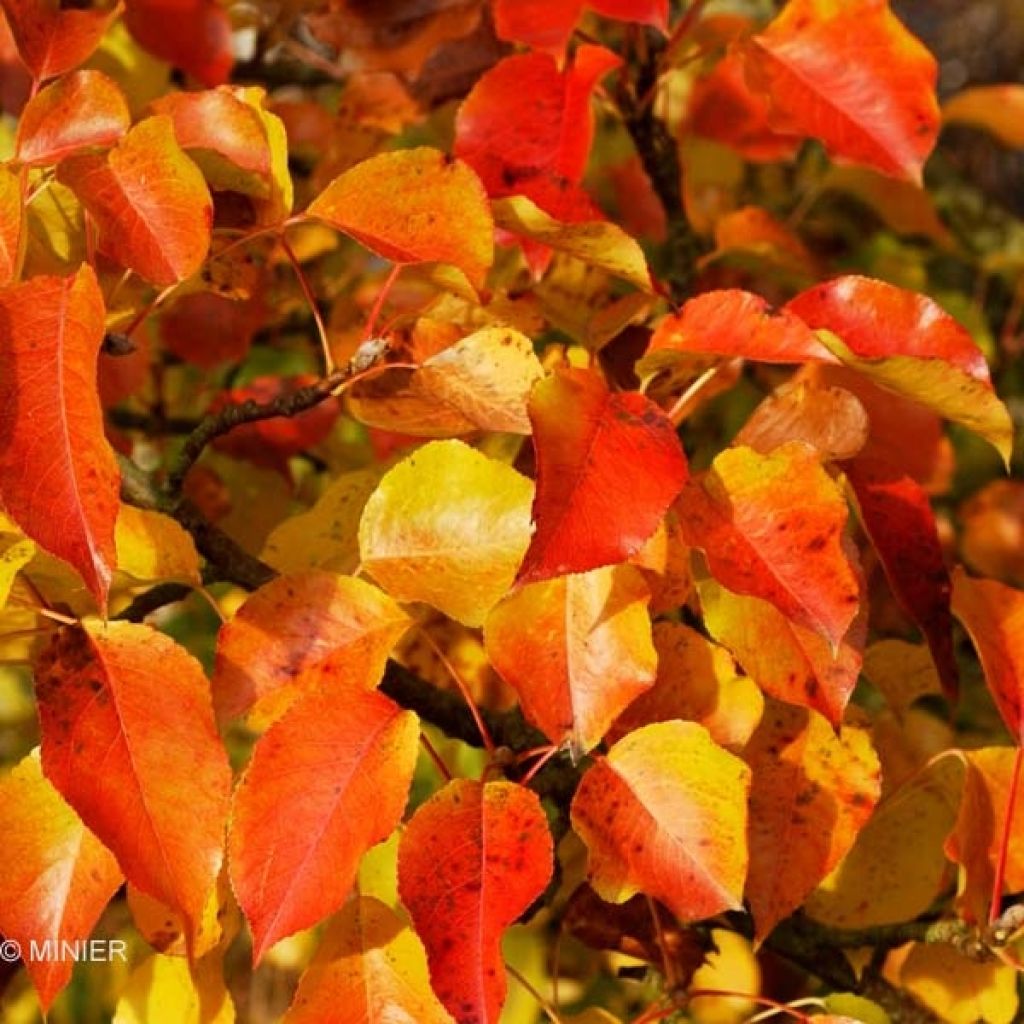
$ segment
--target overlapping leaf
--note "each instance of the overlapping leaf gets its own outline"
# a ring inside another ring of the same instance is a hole
[[[57,0],[4,0],[3,9],[22,60],[37,79],[44,80],[69,71],[85,61],[95,49],[117,12],[98,9],[63,8]]]
[[[623,560],[636,552],[651,535],[687,479],[686,457],[670,420],[647,397],[634,393],[611,393],[596,372],[569,369],[558,371],[535,386],[529,406],[538,471],[537,492],[533,509],[536,530],[518,575],[519,583],[534,582],[569,572],[581,572]]]
[[[7,167],[0,167],[0,286],[6,285],[16,278],[22,257],[24,213],[19,175]]]
[[[716,457],[709,472],[688,484],[677,505],[686,542],[703,550],[713,575],[729,590],[768,601],[797,625],[816,631],[837,649],[854,619],[860,602],[857,576],[842,543],[847,514],[847,504],[833,481],[822,468],[812,448],[794,441],[765,456],[743,447],[729,449]]]
[[[87,939],[105,907],[123,880],[115,858],[83,824],[43,775],[36,752],[30,754],[0,780],[0,826],[6,839],[6,855],[0,863],[0,930],[7,939],[17,941],[27,955],[34,944],[42,950],[49,943],[73,943]],[[70,958],[25,955],[25,963],[45,1014],[59,991],[70,981],[73,963]]]
[[[208,87],[220,85],[227,79],[233,64],[231,20],[226,9],[214,0],[181,0],[171,5],[158,0],[126,0],[125,23],[134,38],[149,52],[193,76]]]
[[[229,849],[232,886],[253,932],[253,961],[258,962],[275,941],[313,924],[340,907],[352,887],[362,854],[393,831],[404,812],[418,747],[418,722],[415,713],[403,710],[382,694],[352,686],[307,691],[259,740],[233,799]]]
[[[316,569],[279,577],[254,592],[219,632],[212,686],[214,703],[219,719],[226,720],[247,713],[263,724],[280,716],[292,702],[308,690],[324,687],[331,691],[346,686],[369,690],[377,686],[390,651],[409,625],[409,619],[392,599],[365,581]]]
[[[470,166],[435,149],[424,147],[381,155],[362,162],[333,181],[309,206],[309,214],[348,234],[384,258],[400,264],[437,261],[457,266],[477,289],[481,288],[493,259],[493,223],[484,188]]]
[[[426,949],[434,991],[459,1024],[497,1024],[507,988],[500,944],[503,932],[542,893],[552,874],[552,840],[540,801],[532,791],[509,782],[482,783],[456,779],[420,807],[403,832],[399,850],[399,892]]]
[[[181,911],[193,927],[198,920],[221,865],[231,777],[226,753],[216,732],[207,681],[198,662],[174,641],[146,626],[119,622],[104,626],[64,627],[41,653],[35,665],[44,773],[87,825],[114,854],[128,879],[152,896]]]
[[[603,899],[621,903],[640,891],[656,897],[684,921],[700,920],[728,909],[739,909],[748,862],[746,831],[750,772],[743,762],[714,744],[704,727],[691,722],[669,721],[640,728],[618,742],[585,773],[571,804],[572,825],[588,847],[588,879]]]
[[[205,259],[210,240],[213,211],[210,195],[201,173],[178,146],[170,118],[159,116],[146,119],[133,127],[108,155],[77,155],[64,161],[58,171],[59,179],[73,190],[99,226],[101,247],[115,260],[157,286],[167,286],[193,275]]]
[[[524,586],[503,600],[489,615],[484,631],[488,657],[501,676],[517,691],[524,715],[558,746],[566,740],[575,759],[598,744],[618,713],[653,684],[657,662],[647,610],[649,592],[638,570],[621,564]]]
[[[82,576],[99,605],[104,608],[116,556],[114,535],[118,506],[119,475],[114,456],[103,435],[102,414],[96,390],[96,363],[104,332],[105,305],[93,270],[86,266],[68,278],[40,277],[0,290],[0,501],[24,532],[46,550],[69,562]]]

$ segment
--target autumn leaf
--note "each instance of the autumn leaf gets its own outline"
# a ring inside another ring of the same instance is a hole
[[[1024,592],[996,581],[969,577],[962,569],[956,569],[953,578],[952,610],[967,630],[980,658],[989,690],[1010,733],[1018,745],[1024,745]]]
[[[174,284],[194,274],[205,259],[209,245],[213,212],[209,193],[200,171],[178,147],[170,118],[152,116],[134,126],[108,155],[79,155],[66,159],[58,169],[58,179],[73,190],[99,226],[101,248],[118,262],[159,287]]]
[[[22,60],[38,81],[66,73],[84,62],[95,50],[106,30],[116,16],[116,10],[62,8],[58,0],[3,0],[3,9]]]
[[[133,37],[149,52],[193,76],[208,87],[218,86],[226,80],[233,64],[231,20],[226,9],[214,0],[180,0],[172,5],[159,0],[126,0],[124,20]]]
[[[438,997],[459,1024],[497,1024],[507,988],[500,943],[504,932],[543,891],[552,874],[552,840],[540,801],[532,791],[508,781],[484,783],[461,779],[452,781],[418,808],[401,836],[398,866],[400,896],[427,951],[432,985]]]
[[[527,585],[509,595],[491,611],[484,628],[488,656],[495,669],[518,693],[523,714],[557,746],[567,741],[573,758],[578,759],[600,741],[617,715],[638,695],[649,689],[655,678],[656,659],[647,607],[649,592],[638,570],[621,564]]]
[[[114,622],[106,625],[63,627],[38,657],[35,668],[41,731],[42,767],[48,779],[116,857],[127,878],[150,895],[181,911],[194,927],[221,865],[230,786],[230,767],[215,728],[207,681],[198,662],[173,640],[144,625]]]
[[[0,168],[0,286],[4,286],[16,279],[22,257],[24,221],[25,217],[22,200],[20,178],[15,172],[5,166]]]
[[[518,574],[518,583],[535,582],[570,572],[581,572],[623,560],[636,552],[648,540],[688,477],[687,461],[670,420],[649,399],[636,393],[610,393],[600,376],[591,371],[570,369],[558,371],[535,386],[529,405],[538,470],[537,491],[532,511],[537,528]]]
[[[208,370],[228,362],[238,363],[245,359],[254,336],[262,324],[268,308],[258,295],[243,301],[205,290],[182,295],[161,315],[159,323],[160,340],[169,351],[181,359]]]
[[[571,810],[573,827],[588,847],[588,880],[602,898],[619,903],[642,891],[662,901],[682,921],[700,920],[729,909],[739,909],[749,856],[745,835],[750,774],[744,763],[715,744],[703,727],[692,722],[670,721],[639,728],[618,742],[586,772],[573,799]]]
[[[765,701],[753,680],[740,673],[730,653],[682,622],[658,621],[653,626],[654,647],[657,655],[657,672],[654,685],[634,700],[618,718],[609,732],[609,740],[616,741],[636,729],[649,724],[677,719],[696,722],[706,728],[714,743],[734,752],[740,751],[747,743],[761,718]]]
[[[185,957],[156,954],[145,959],[132,971],[120,993],[111,1024],[147,1024],[157,1015],[165,1015],[179,1024],[232,1024],[236,1021],[235,1008],[224,979],[222,957],[214,955],[192,964]]]
[[[98,71],[78,71],[67,75],[41,90],[26,106],[19,120],[16,144],[16,159],[29,166],[55,164],[80,149],[109,147],[115,144],[129,129],[131,118],[124,96],[115,83]]]
[[[115,531],[118,570],[139,581],[179,580],[197,586],[201,584],[200,561],[192,538],[176,520],[158,512],[122,504],[119,511]]]
[[[32,541],[17,534],[0,536],[0,611],[5,607],[18,574],[36,555],[36,546]]]
[[[388,836],[401,820],[416,759],[419,735],[416,714],[403,710],[382,694],[350,686],[307,691],[257,742],[251,760],[234,794],[229,841],[229,864],[232,886],[253,933],[253,961],[256,965],[275,942],[318,921],[341,906],[352,887],[362,854]]]
[[[347,686],[368,690],[377,686],[390,651],[411,622],[391,598],[365,581],[316,569],[278,577],[254,592],[219,632],[212,683],[213,699],[219,721],[225,721],[248,713],[253,722],[265,724],[276,719],[304,692],[322,688],[330,691]]]
[[[397,913],[376,899],[362,896],[349,903],[329,925],[312,962],[302,976],[292,1004],[281,1024],[317,1024],[332,1017],[341,1006],[354,1017],[368,1021],[391,1020],[422,1024],[451,1024],[452,1019],[431,990],[425,951],[419,939]]]
[[[119,474],[115,458],[103,435],[103,418],[96,391],[96,363],[104,333],[104,303],[94,272],[87,265],[68,278],[40,277],[0,290],[0,498],[5,509],[29,537],[46,550],[70,563],[79,573],[103,610],[116,557],[114,535],[118,506]]]
[[[752,772],[748,834],[750,865],[745,894],[755,921],[755,938],[762,942],[780,921],[791,914],[849,850],[874,809],[881,791],[879,760],[864,729],[846,725],[837,733],[822,716],[805,708],[771,702],[743,755]]]
[[[820,712],[836,727],[840,723],[859,676],[866,633],[866,616],[859,614],[834,653],[828,641],[817,632],[793,622],[768,601],[733,593],[711,578],[697,583],[705,623],[711,636],[729,650],[761,690],[778,700],[805,706]]]
[[[945,124],[964,124],[987,131],[1008,147],[1024,149],[1024,86],[1016,83],[975,85],[956,93],[942,106],[942,119]]]
[[[383,258],[401,264],[439,261],[461,268],[474,288],[481,289],[493,259],[493,222],[483,187],[470,166],[435,149],[424,147],[381,155],[364,161],[335,179],[311,204],[307,213],[350,235]]]
[[[923,163],[933,148],[938,135],[939,113],[935,92],[937,69],[935,58],[890,11],[887,0],[790,0],[780,14],[743,48],[747,77],[753,87],[769,98],[769,123],[778,132],[818,139],[836,161],[863,164],[895,177],[920,182]]]
[[[510,467],[487,457],[459,441],[439,441],[424,446],[387,472],[364,508],[359,529],[359,543],[362,566],[397,601],[424,601],[468,626],[481,626],[489,610],[510,589],[529,542],[529,508],[533,489],[531,483]]]
[[[0,930],[7,939],[16,941],[27,954],[34,942],[39,949],[47,944],[76,943],[88,939],[104,908],[124,880],[113,855],[91,833],[43,775],[37,752],[32,752],[0,779],[0,824],[6,841],[6,855],[0,863]],[[39,995],[40,1006],[44,1013],[70,980],[74,961],[65,957],[24,956],[25,966]]]
[[[938,674],[928,648],[922,645],[912,644],[900,639],[887,638],[873,644],[864,651],[863,675],[881,691],[887,703],[898,718],[903,719],[911,709],[918,698],[928,695],[940,695],[941,689]]]
[[[765,456],[746,448],[730,448],[717,456],[708,472],[688,485],[677,504],[684,536],[688,544],[704,551],[713,577],[732,591],[768,601],[795,624],[817,632],[836,649],[854,620],[859,606],[859,588],[856,574],[843,545],[843,532],[847,517],[847,506],[834,482],[823,470],[814,451],[800,442],[792,442]]]

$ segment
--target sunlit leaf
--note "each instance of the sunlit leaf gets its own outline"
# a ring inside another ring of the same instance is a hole
[[[847,852],[872,813],[880,795],[880,765],[865,730],[845,725],[838,734],[823,717],[807,709],[771,702],[743,755],[752,771],[749,832],[750,865],[745,894],[755,921],[755,937],[763,941],[779,922],[795,910]]]
[[[123,503],[118,513],[115,534],[118,570],[140,581],[180,580],[197,585],[201,583],[199,557],[191,536],[173,519],[155,511],[140,509]]]
[[[96,391],[96,362],[104,334],[104,303],[94,272],[87,265],[69,278],[40,277],[0,290],[0,498],[7,512],[40,547],[66,560],[79,572],[100,606],[104,608],[115,560],[114,533],[118,508],[119,472],[113,454],[103,434],[102,415]]]
[[[101,247],[115,260],[155,284],[165,286],[181,281],[197,271],[208,253],[212,220],[212,206],[207,186],[198,168],[187,158],[175,141],[172,123],[168,117],[151,117],[137,124],[107,156],[78,155],[63,161],[58,170],[59,179],[73,190],[99,226]]]
[[[114,144],[128,131],[131,119],[125,98],[115,83],[98,71],[78,71],[64,77],[40,91],[26,106],[19,119],[16,147],[16,159],[30,166],[54,164],[80,149],[109,147]]]
[[[427,951],[433,990],[459,1024],[497,1024],[508,987],[500,947],[503,932],[542,893],[552,874],[552,840],[540,801],[532,791],[509,782],[481,783],[464,779],[452,781],[419,808],[406,827],[399,846],[399,894]]]
[[[988,131],[1008,147],[1024,148],[1024,86],[1015,83],[988,85],[975,85],[958,92],[943,105],[942,118],[945,124],[965,124]]]
[[[313,924],[340,907],[352,886],[362,853],[392,833],[404,810],[418,749],[418,719],[381,694],[351,686],[307,691],[260,739],[234,797],[229,844],[231,884],[253,932],[253,962],[258,962],[275,941]]]
[[[744,763],[715,744],[702,726],[690,722],[670,721],[639,728],[618,742],[586,772],[574,797],[571,810],[573,826],[589,849],[588,879],[602,898],[620,903],[641,891],[658,898],[683,921],[699,920],[728,909],[739,909],[748,861],[746,833],[750,772]]]
[[[117,14],[114,10],[63,8],[57,0],[4,0],[2,6],[21,58],[37,79],[45,79],[65,73],[85,61],[95,49],[104,33]]]
[[[848,508],[838,488],[821,466],[812,448],[794,441],[765,456],[745,447],[728,449],[717,456],[708,472],[688,485],[677,504],[684,536],[688,543],[703,550],[714,578],[733,591],[768,601],[794,623],[821,634],[836,649],[859,611],[859,588],[856,574],[842,543]]]
[[[524,715],[557,746],[567,741],[574,758],[579,758],[599,742],[615,718],[635,697],[649,689],[655,678],[656,659],[647,607],[649,593],[638,570],[622,564],[520,587],[492,610],[485,625],[485,639],[490,660],[502,677],[516,689]]]
[[[207,957],[193,965],[185,958],[157,954],[143,961],[132,973],[119,996],[111,1024],[148,1024],[158,1018],[172,1019],[179,1024],[234,1024],[236,1018],[234,1006],[224,980],[220,957]]]
[[[362,162],[333,181],[311,204],[307,213],[348,234],[385,259],[401,264],[437,261],[458,266],[477,289],[481,288],[493,259],[493,223],[483,187],[471,167],[435,149],[424,147],[381,155]]]
[[[519,583],[533,582],[570,572],[581,572],[623,560],[636,552],[651,535],[687,479],[688,471],[684,452],[669,418],[642,394],[609,391],[600,376],[591,371],[570,369],[558,371],[535,386],[529,408],[538,467],[537,492],[533,509],[536,530],[519,573]]]
[[[388,472],[366,504],[360,523],[359,540],[362,566],[398,601],[424,601],[469,626],[481,625],[489,609],[509,590],[529,542],[532,484],[510,467],[489,458],[458,441],[438,441],[424,446]]]
[[[75,943],[87,939],[106,905],[124,880],[114,858],[82,822],[43,775],[37,753],[33,752],[0,780],[0,827],[5,837],[6,853],[0,864],[0,930],[6,938],[18,942],[26,954],[34,941],[40,949],[47,943]],[[57,993],[70,981],[74,961],[55,954],[24,959],[44,1012],[48,1010]]]
[[[0,167],[0,286],[6,285],[16,278],[22,257],[24,214],[19,176],[7,167]]]
[[[16,534],[0,537],[0,611],[6,605],[13,585],[18,573],[32,560],[36,553],[36,545],[30,540]]]
[[[231,773],[225,750],[216,732],[207,681],[198,662],[178,644],[147,626],[112,621],[109,625],[64,627],[38,657],[35,670],[42,739],[43,772],[105,845],[113,852],[128,879],[154,897],[183,912],[194,927],[221,866]]]
[[[397,913],[377,900],[364,895],[351,902],[329,925],[321,941],[314,959],[301,978],[292,1005],[283,1019],[283,1024],[317,1024],[336,1015],[341,1006],[353,1019],[423,1024],[451,1024],[452,1018],[437,1000],[431,988],[425,952],[419,939]]]
[[[939,113],[935,92],[938,66],[933,56],[890,11],[887,0],[791,0],[763,32],[753,37],[744,52],[746,71],[751,84],[769,98],[769,122],[776,131],[818,139],[835,160],[867,165],[893,176],[920,182],[922,165],[938,139]]]

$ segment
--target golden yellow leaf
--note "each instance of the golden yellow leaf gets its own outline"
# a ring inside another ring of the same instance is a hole
[[[887,638],[874,643],[865,651],[862,672],[881,691],[889,706],[899,719],[903,718],[917,699],[927,695],[941,695],[942,690],[934,663],[927,647],[921,644],[913,644],[899,639]]]
[[[693,1018],[701,1024],[738,1024],[747,1020],[756,1007],[751,1000],[743,998],[743,994],[758,995],[761,987],[761,971],[750,942],[742,936],[725,929],[714,929],[710,935],[718,951],[709,954],[707,963],[693,974],[690,990],[709,989],[737,992],[737,997],[698,997],[692,1000],[688,1008]]]
[[[134,970],[118,1000],[112,1024],[155,1024],[159,1021],[173,1021],[177,1024],[234,1024],[235,1008],[223,980],[221,958],[215,955],[201,959],[191,968],[186,958],[156,954],[143,962]]]
[[[176,521],[156,511],[141,509],[122,503],[118,515],[115,532],[115,541],[117,552],[117,569],[139,581],[178,580],[198,585],[201,581],[200,574],[199,557],[191,537]]]

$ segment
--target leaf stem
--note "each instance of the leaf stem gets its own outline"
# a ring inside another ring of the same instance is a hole
[[[281,245],[290,262],[308,305],[316,326],[325,361],[325,375],[329,376],[335,372],[335,366],[328,339],[326,328],[314,294],[307,278],[295,253],[283,232],[280,238]]]

